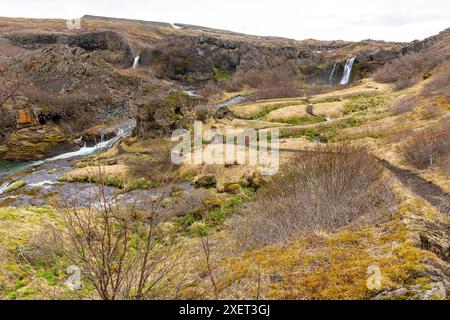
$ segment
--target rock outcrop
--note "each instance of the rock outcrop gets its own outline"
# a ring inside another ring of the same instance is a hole
[[[90,32],[73,34],[67,33],[12,33],[5,35],[12,43],[23,48],[30,49],[37,49],[52,45],[66,45],[70,47],[76,47],[81,48],[87,51],[104,51],[102,57],[109,62],[122,64],[125,67],[130,67],[133,62],[133,56],[130,47],[122,36],[116,32],[112,31],[102,31],[98,32]]]
[[[64,132],[57,126],[44,125],[46,126],[38,126],[22,129],[12,133],[7,142],[7,146],[8,150],[4,158],[7,160],[20,162],[25,161],[39,160],[59,154],[74,149],[74,145],[70,144]]]
[[[196,119],[195,110],[195,106],[206,103],[204,99],[200,97],[194,97],[187,94],[176,92],[172,92],[167,97],[151,101],[146,101],[138,104],[137,117],[137,123],[134,131],[134,135],[144,138],[159,136],[168,136],[173,130],[186,128]]]

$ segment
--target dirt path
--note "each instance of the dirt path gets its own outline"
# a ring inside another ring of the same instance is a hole
[[[408,170],[402,169],[384,160],[375,157],[383,166],[391,172],[401,181],[403,185],[411,190],[418,196],[429,202],[432,205],[439,211],[444,214],[450,215],[450,195],[437,185],[424,179],[413,172]],[[280,152],[314,153],[315,151],[285,148],[279,148]]]
[[[385,167],[393,173],[404,185],[410,189],[417,195],[421,197],[426,200],[436,208],[436,209],[445,214],[450,215],[450,195],[445,192],[442,188],[435,184],[422,178],[415,173],[408,170],[399,168],[385,160],[378,159],[383,165]]]

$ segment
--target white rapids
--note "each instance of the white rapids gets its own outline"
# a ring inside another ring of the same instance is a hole
[[[63,159],[67,159],[76,157],[85,156],[92,154],[98,151],[108,149],[111,147],[120,139],[131,133],[136,124],[133,122],[128,126],[126,127],[118,128],[117,133],[115,137],[111,139],[106,141],[102,141],[94,146],[89,147],[85,146],[76,151],[71,152],[62,154],[52,158],[48,159],[44,161],[54,161]]]

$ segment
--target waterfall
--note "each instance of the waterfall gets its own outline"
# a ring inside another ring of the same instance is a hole
[[[135,69],[138,67],[140,59],[140,56],[136,56],[134,59],[133,65],[132,68]]]
[[[135,122],[134,121],[126,127],[118,128],[115,137],[107,141],[103,141],[103,136],[101,142],[91,147],[87,147],[86,144],[81,148],[77,151],[62,154],[52,158],[45,160],[46,161],[53,161],[57,160],[66,159],[82,156],[86,156],[94,153],[98,151],[108,149],[111,147],[120,139],[131,133],[135,126]]]
[[[4,183],[4,184],[0,186],[0,194],[1,194],[11,185],[9,184],[11,183],[8,182]]]
[[[342,85],[347,85],[349,82],[353,65],[356,58],[357,57],[353,57],[353,58],[347,60],[345,65],[343,77],[340,83]]]
[[[332,71],[330,75],[330,83],[332,86],[333,82],[333,77],[337,67],[338,63],[339,62],[335,62],[335,63],[333,67]]]

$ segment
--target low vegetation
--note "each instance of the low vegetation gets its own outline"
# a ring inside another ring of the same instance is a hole
[[[320,146],[311,153],[299,153],[288,163],[283,167],[281,173],[260,197],[255,200],[236,223],[236,236],[240,244],[245,247],[263,246],[287,240],[296,232],[305,232],[315,230],[335,230],[351,225],[369,224],[389,219],[393,211],[394,199],[391,189],[389,180],[382,166],[362,147],[352,147],[346,144]]]
[[[374,78],[378,81],[386,83],[393,83],[397,90],[401,90],[411,86],[431,76],[430,71],[450,57],[450,52],[448,47],[432,47],[417,53],[410,53],[403,56],[392,62],[385,65],[377,71]]]
[[[441,161],[448,163],[448,159],[450,156],[450,127],[448,123],[448,119],[444,119],[442,122],[435,126],[431,126],[415,133],[407,140],[402,149],[403,155],[407,162],[417,168],[424,169],[440,162]]]

